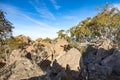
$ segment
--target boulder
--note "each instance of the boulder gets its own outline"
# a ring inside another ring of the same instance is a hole
[[[21,57],[21,50],[20,49],[18,50],[13,50],[11,54],[10,55],[8,62],[10,62],[8,64],[10,65],[14,63],[15,61],[20,59]]]
[[[81,58],[81,53],[76,49],[75,48],[71,48],[68,52],[57,59],[57,61],[62,67],[66,68],[67,65],[69,65],[71,70],[73,70],[78,71],[80,58]]]
[[[52,59],[48,57],[50,57],[52,55],[52,51],[50,47],[48,46],[46,45],[48,44],[44,44],[40,42],[35,42],[29,46],[27,47],[29,48],[26,48],[27,55],[26,56],[27,58],[32,60],[36,62],[36,63],[40,63],[41,60],[49,59],[48,58],[50,59],[48,60]]]
[[[80,67],[81,75],[82,79],[80,80],[87,80],[85,79],[92,80],[110,80],[108,79],[113,73],[115,77],[115,75],[120,75],[120,68],[119,70],[120,64],[120,52],[114,47],[114,43],[111,40],[107,39],[108,40],[104,40],[101,45],[95,46],[97,47],[92,46],[88,46],[85,52],[82,56],[80,63],[80,65],[81,69]],[[115,79],[110,79],[113,80]]]
[[[14,65],[16,66],[11,70],[12,73],[9,78],[9,80],[17,80],[20,79],[18,80],[24,79],[28,79],[28,78],[36,76],[40,76],[44,75],[44,73],[35,63],[33,64],[29,59],[25,58],[20,58],[18,61],[17,59]]]
[[[21,35],[17,36],[14,38],[19,40],[19,43],[29,44],[31,41],[31,39],[29,37]]]
[[[111,67],[113,72],[114,72],[119,75],[120,75],[120,52],[118,50],[114,50],[113,54],[107,57],[101,62],[103,66],[104,65]]]
[[[64,46],[69,44],[68,43],[65,39],[58,39],[56,43],[55,45],[54,43],[54,47],[55,53],[59,55],[59,54],[63,54],[67,52],[64,50]]]

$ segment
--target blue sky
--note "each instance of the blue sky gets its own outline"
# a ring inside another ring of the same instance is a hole
[[[91,17],[96,15],[98,11],[95,10],[96,6],[105,6],[106,2],[110,2],[113,6],[118,7],[120,10],[120,0],[0,0],[0,9],[1,9],[7,13],[6,16],[7,19],[13,23],[13,26],[16,28],[13,30],[13,34],[14,36],[22,34],[23,35],[29,36],[33,39],[36,39],[40,37],[42,38],[51,37],[49,38],[54,38],[58,35],[55,33],[61,29],[62,29],[66,30],[75,25],[76,25],[82,20],[88,17]]]

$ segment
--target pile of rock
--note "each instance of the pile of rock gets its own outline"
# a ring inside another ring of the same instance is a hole
[[[71,48],[66,54],[64,54],[57,59],[54,60],[50,69],[48,73],[47,74],[47,80],[78,80],[79,76],[80,72],[79,74],[79,68],[80,70],[79,66],[79,62],[81,57],[81,53],[76,49],[75,48]]]
[[[78,50],[76,48],[72,48],[69,50],[65,51],[64,49],[66,45],[70,45],[69,44],[66,40],[62,39],[57,40],[57,41],[55,44],[51,43],[47,43],[41,42],[41,39],[30,43],[30,45],[23,49],[14,50],[11,54],[8,61],[6,61],[8,65],[10,65],[7,70],[3,70],[4,74],[5,75],[2,75],[1,79],[7,79],[12,80],[21,79],[25,80],[24,79],[30,80],[32,79],[41,80],[120,80],[120,56],[120,52],[118,48],[114,47],[115,46],[113,42],[110,40],[105,40],[100,43],[101,42],[96,42],[100,44],[97,44],[93,45],[93,44],[88,46],[84,53],[82,53]],[[57,54],[57,57],[52,58],[50,58]]]
[[[114,46],[112,41],[108,40],[104,40],[102,44],[99,47],[98,45],[96,49],[96,47],[88,46],[88,47],[86,51],[83,55],[83,56],[80,61],[81,71],[80,69],[81,73],[81,80],[88,80],[86,79],[93,80],[111,80],[107,78],[114,76],[111,74],[115,73],[115,74],[120,76],[120,71],[119,69],[120,65],[119,60],[120,62],[120,53],[117,49],[112,46]],[[116,77],[119,78],[115,80],[119,80],[120,78],[120,77]],[[116,79],[111,79],[114,80]]]

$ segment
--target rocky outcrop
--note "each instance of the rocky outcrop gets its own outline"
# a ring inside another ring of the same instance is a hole
[[[64,50],[64,46],[70,44],[64,39],[58,39],[56,43],[54,45],[54,49],[56,54],[63,54],[67,52]]]
[[[71,48],[68,52],[57,59],[57,61],[62,67],[66,68],[67,65],[69,65],[70,69],[73,70],[78,71],[80,58],[81,58],[81,54],[77,49],[73,48]]]
[[[9,57],[8,62],[9,65],[13,64],[15,61],[20,59],[22,55],[25,55],[26,53],[20,49],[18,50],[13,50]]]
[[[40,61],[45,59],[50,58],[48,57],[52,55],[52,51],[51,48],[50,48],[44,44],[42,43],[36,42],[34,43],[27,48],[26,49],[27,54],[26,57],[36,62],[36,63],[40,63]]]
[[[118,69],[120,66],[119,62],[120,60],[120,53],[117,49],[112,46],[114,46],[112,41],[108,40],[104,40],[101,44],[102,45],[96,46],[98,47],[88,46],[88,49],[87,47],[86,51],[83,55],[80,61],[81,73],[81,80],[88,80],[86,79],[91,80],[110,80],[108,79],[111,75],[112,76],[113,73],[116,73],[113,75],[119,75],[120,77],[120,70]]]
[[[19,43],[29,44],[31,41],[32,40],[28,37],[21,35],[17,36],[16,35],[15,39],[19,40]]]
[[[80,80],[78,79],[79,75],[79,63],[81,56],[81,54],[77,49],[73,48],[71,49],[65,54],[64,54],[57,59],[54,60],[48,73],[47,74],[47,78],[46,76],[47,80]]]
[[[67,41],[63,39],[61,39],[56,42],[57,43],[49,43],[41,42],[41,40],[37,40],[33,42],[23,49],[14,50],[11,54],[8,61],[6,61],[8,65],[9,62],[8,68],[6,68],[2,70],[0,75],[2,75],[2,80],[7,79],[11,80],[22,79],[29,80],[33,79],[42,80],[120,80],[120,56],[120,52],[119,50],[111,40],[104,40],[100,42],[93,43],[90,45],[88,45],[87,50],[84,46],[84,53],[81,53],[78,49],[74,48],[67,49],[66,46],[69,45]],[[67,51],[65,50],[66,48],[67,50]]]
[[[19,80],[23,79],[27,79],[27,78],[36,76],[40,76],[44,75],[44,72],[34,63],[30,63],[32,62],[28,59],[26,58],[22,58],[18,60],[17,60],[14,65],[16,66],[11,70],[12,74],[10,75],[9,80],[18,80],[19,78]]]
[[[113,54],[105,58],[101,63],[103,65],[111,67],[113,72],[114,72],[118,75],[120,76],[120,51],[116,50],[114,50]]]
[[[14,64],[10,64],[14,67],[9,68],[8,66],[8,70],[10,71],[8,71],[3,75],[1,79],[4,80],[4,79],[7,80],[19,80],[24,79],[22,80],[26,79],[25,80],[31,77],[38,76],[39,76],[40,79],[41,77],[42,76],[46,74],[37,66],[37,64],[31,62],[29,59],[25,58],[21,58],[17,60],[16,60]]]

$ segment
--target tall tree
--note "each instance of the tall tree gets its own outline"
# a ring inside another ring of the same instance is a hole
[[[1,45],[3,43],[6,38],[10,38],[12,35],[12,31],[13,27],[11,22],[8,21],[5,17],[5,11],[4,13],[1,9],[0,12],[0,39]]]
[[[6,58],[6,61],[8,57],[8,53],[11,51],[7,49],[9,49],[10,48],[8,44],[6,43],[5,42],[6,39],[11,37],[12,35],[12,31],[13,27],[11,22],[8,21],[5,17],[5,11],[4,13],[1,9],[0,12],[0,57],[2,58]]]
[[[92,18],[88,18],[80,22],[78,25],[71,28],[70,28],[69,32],[70,30],[71,37],[75,39],[77,41],[81,41],[82,39],[82,41],[99,39],[100,38],[104,39],[109,38],[109,39],[118,41],[119,40],[120,42],[119,38],[120,28],[120,13],[119,9],[118,9],[114,7],[110,7],[109,3],[108,5],[107,3],[106,5],[97,15]]]
[[[58,38],[61,38],[59,39],[64,38],[65,38],[66,35],[64,30],[60,30],[56,33],[58,34]]]

